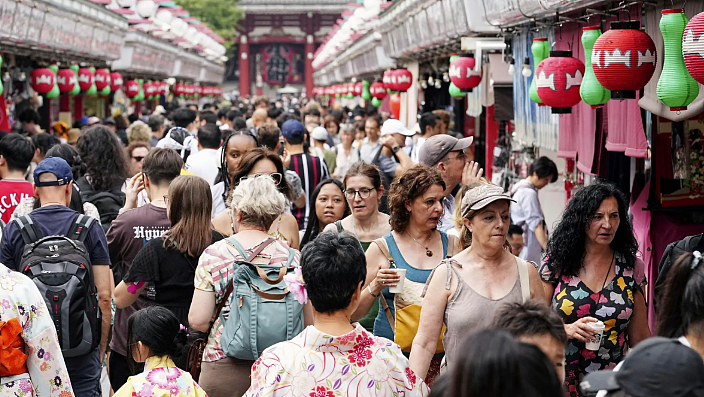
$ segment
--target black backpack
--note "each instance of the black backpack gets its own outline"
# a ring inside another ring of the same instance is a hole
[[[671,243],[666,247],[658,267],[659,273],[656,281],[655,288],[656,293],[655,295],[656,299],[665,282],[668,272],[674,263],[683,253],[687,252],[691,253],[695,251],[704,252],[704,233],[685,237],[684,239]],[[655,299],[654,303],[658,303]]]
[[[98,295],[89,254],[84,243],[94,220],[88,216],[77,214],[66,236],[57,235],[44,237],[30,215],[26,215],[15,220],[25,244],[20,265],[21,272],[34,281],[44,299],[56,329],[64,357],[74,357],[88,354],[99,345],[101,334],[101,314],[98,303]]]
[[[85,177],[81,177],[77,182],[83,202],[89,202],[95,205],[100,215],[100,224],[106,234],[112,222],[116,219],[119,214],[120,209],[125,206],[126,196],[119,188],[108,191],[95,191]]]

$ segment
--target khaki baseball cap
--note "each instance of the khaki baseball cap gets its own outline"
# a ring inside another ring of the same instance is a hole
[[[464,151],[472,145],[473,137],[458,139],[452,136],[443,134],[430,137],[423,143],[418,156],[420,162],[424,164],[432,167],[434,166],[447,156],[447,154],[453,151]]]
[[[511,196],[504,192],[501,187],[491,184],[477,186],[467,191],[464,196],[461,203],[461,210],[463,215],[467,213],[470,210],[481,210],[493,202],[501,200],[507,200],[512,202],[516,202]]]

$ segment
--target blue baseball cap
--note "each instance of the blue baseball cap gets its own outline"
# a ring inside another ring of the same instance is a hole
[[[49,157],[40,162],[34,171],[34,183],[36,187],[57,186],[61,186],[66,185],[73,181],[73,174],[71,168],[63,158],[57,157]],[[48,181],[40,182],[40,175],[44,173],[50,173],[56,176],[57,180],[55,181]]]
[[[283,137],[288,141],[293,144],[297,144],[302,142],[304,137],[305,129],[303,125],[300,121],[296,120],[289,120],[284,122],[281,128],[281,132]]]

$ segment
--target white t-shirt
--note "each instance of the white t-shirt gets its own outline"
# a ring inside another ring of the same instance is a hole
[[[186,169],[196,175],[204,179],[212,186],[216,179],[219,171],[218,167],[220,158],[218,155],[218,150],[214,149],[204,148],[198,152],[189,156],[186,162]]]

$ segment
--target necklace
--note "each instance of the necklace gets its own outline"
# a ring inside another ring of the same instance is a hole
[[[433,255],[433,251],[429,249],[428,245],[424,245],[416,240],[415,238],[410,235],[410,233],[409,232],[409,236],[418,244],[425,248],[427,257],[432,257]],[[428,244],[432,238],[432,233],[431,235],[428,239]]]

